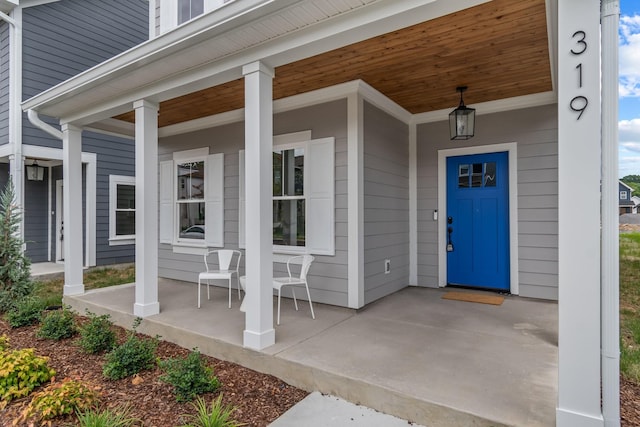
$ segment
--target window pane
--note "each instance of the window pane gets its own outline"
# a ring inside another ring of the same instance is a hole
[[[294,150],[288,150],[284,151],[284,159],[283,164],[284,178],[283,182],[284,190],[284,195],[289,196],[297,196],[304,195],[303,187],[304,167],[304,149],[296,149]]]
[[[483,178],[483,164],[481,163],[476,163],[472,164],[472,172],[471,181],[472,187],[480,187],[482,186]]]
[[[279,151],[274,152],[272,157],[273,159],[273,196],[282,196],[282,153],[283,152]]]
[[[485,167],[484,184],[485,187],[495,187],[496,185],[496,163],[494,162],[487,162],[489,163],[485,163]]]
[[[117,209],[135,209],[135,186],[131,185],[127,185],[117,184]]]
[[[302,198],[297,200],[273,200],[273,244],[287,246],[305,246],[305,202]]]
[[[459,165],[459,178],[458,187],[461,188],[468,188],[469,186],[469,165],[467,164],[462,164],[464,165]]]
[[[178,177],[177,182],[177,200],[185,200],[204,199],[204,161],[179,164],[177,167],[177,173]]]
[[[204,9],[204,0],[191,0],[191,11],[190,18],[193,18],[203,13]]]
[[[205,203],[180,203],[178,211],[179,217],[179,237],[189,239],[204,239],[205,235]]]
[[[178,0],[178,24],[184,23],[185,22],[190,19],[190,0]]]
[[[116,236],[131,235],[135,235],[135,212],[131,211],[116,211]]]

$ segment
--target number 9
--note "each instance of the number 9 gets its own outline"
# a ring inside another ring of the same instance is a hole
[[[575,112],[579,113],[577,120],[579,120],[586,109],[588,104],[588,100],[586,97],[582,96],[575,96],[570,102],[570,108]]]

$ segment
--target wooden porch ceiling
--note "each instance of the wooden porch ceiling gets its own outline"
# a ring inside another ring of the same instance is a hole
[[[365,81],[411,113],[419,113],[456,107],[460,100],[455,87],[462,85],[470,87],[464,95],[465,105],[550,91],[552,86],[545,4],[545,0],[514,1],[510,0],[494,0],[487,3],[433,20],[347,46],[276,68],[274,84],[274,100],[358,79]],[[241,79],[165,101],[160,104],[159,126],[163,127],[244,107],[244,83]],[[134,112],[115,117],[134,123]]]

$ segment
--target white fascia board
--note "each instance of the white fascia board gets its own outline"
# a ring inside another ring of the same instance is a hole
[[[557,94],[551,91],[535,94],[522,96],[470,105],[467,105],[476,109],[476,115],[488,114],[546,105],[557,103]],[[418,124],[428,123],[448,120],[448,115],[457,105],[452,104],[451,108],[423,113],[414,115],[412,119],[413,123]]]
[[[22,1],[16,0],[15,3],[19,3],[20,8],[25,8],[43,5],[44,4],[52,3],[60,1],[61,0],[20,0]],[[7,0],[0,0],[1,1],[7,1]],[[11,3],[12,1],[13,0],[9,0]]]
[[[99,122],[95,122],[90,126],[84,127],[84,130],[91,131],[107,135],[125,138],[131,138],[135,137],[135,123],[132,123],[112,118],[108,118]]]
[[[149,84],[142,84],[138,90],[128,92],[119,99],[108,98],[120,79],[124,79],[128,73],[156,64],[174,53],[189,50],[202,42],[222,35],[232,37],[234,28],[256,23],[263,17],[269,17],[294,3],[292,0],[282,0],[270,2],[254,2],[257,6],[225,21],[210,23],[204,16],[120,55],[47,91],[23,103],[23,109],[34,108],[46,114],[61,118],[63,122],[84,125],[108,116],[103,111],[120,108],[136,99],[148,99],[158,102],[241,77],[241,66],[260,60],[271,66],[275,67],[434,18],[485,2],[485,0],[435,1],[415,0],[398,2],[389,0],[380,1],[286,34],[226,57],[186,70],[180,69],[180,64],[174,66],[176,71],[160,81],[149,78]],[[96,97],[91,102],[95,107],[87,112],[86,105],[89,101],[79,95],[91,89]],[[234,9],[225,7],[219,11],[228,11]],[[112,87],[105,91],[105,83]],[[193,49],[193,54],[198,54],[197,49]],[[163,67],[171,65],[168,61]]]

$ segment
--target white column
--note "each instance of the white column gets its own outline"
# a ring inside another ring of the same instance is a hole
[[[605,427],[620,427],[620,392],[619,369],[620,356],[619,335],[619,257],[618,168],[618,30],[620,9],[619,0],[603,0],[601,4],[602,46],[602,176],[602,347],[602,402]]]
[[[347,121],[348,131],[347,148],[348,170],[348,290],[348,303],[350,308],[360,308],[364,306],[364,197],[363,193],[364,183],[364,174],[363,170],[364,158],[364,102],[361,96],[357,94],[350,94],[347,100]]]
[[[600,145],[600,65],[599,44],[600,0],[563,0],[558,2],[558,119],[559,123],[558,160],[559,200],[559,326],[558,349],[559,353],[558,402],[556,417],[556,426],[602,427],[603,423],[600,401],[601,384],[600,363],[600,177],[601,166]],[[580,209],[576,205],[576,197],[580,198]]]
[[[141,99],[133,104],[135,111],[135,170],[136,174],[135,203],[136,212],[135,217],[136,233],[135,252],[136,274],[134,316],[145,317],[159,313],[158,290],[158,136],[158,105]]]
[[[83,276],[83,229],[81,225],[83,221],[82,208],[82,129],[65,123],[62,127],[63,141],[63,184],[64,238],[63,242],[65,281],[63,295],[75,295],[84,293]]]
[[[273,296],[272,279],[273,275],[272,196],[273,105],[272,90],[274,71],[259,61],[242,67],[245,78],[245,162],[246,236],[246,284],[247,288],[244,339],[244,346],[259,350],[275,344],[275,331],[273,327]]]

